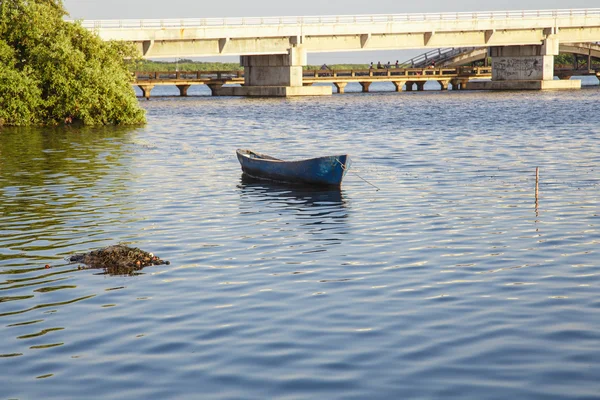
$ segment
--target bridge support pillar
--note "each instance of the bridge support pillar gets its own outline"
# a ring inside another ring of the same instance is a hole
[[[187,91],[191,85],[176,85],[180,92],[180,96],[185,97],[187,96]]]
[[[408,81],[404,84],[406,85],[406,89],[404,89],[408,92],[413,91],[413,87],[414,83],[413,81]]]
[[[362,92],[369,92],[369,88],[372,82],[359,82],[362,88]]]
[[[150,97],[151,90],[154,88],[154,85],[138,85],[138,87],[142,90],[143,94],[143,98],[144,97],[147,99],[151,98]]]
[[[438,80],[439,85],[440,83],[441,89],[442,90],[448,90],[448,87],[450,83],[450,80]]]
[[[404,84],[405,86],[406,81],[393,81],[392,83],[394,84],[396,92],[401,92],[403,88]]]
[[[415,83],[417,87],[417,91],[422,91],[424,90],[424,86],[426,82],[424,81],[416,81]]]
[[[340,94],[344,93],[345,91],[345,87],[347,86],[347,82],[334,82],[335,87],[337,88],[337,92]]]
[[[306,51],[302,45],[294,45],[288,49],[287,54],[252,55],[239,57],[244,70],[245,83],[243,87],[223,87],[217,91],[217,95],[232,95],[262,97],[282,97],[316,95],[332,95],[332,86],[304,86],[302,65],[306,65]]]
[[[568,89],[581,88],[581,80],[554,80],[554,55],[558,54],[559,48],[559,42],[553,28],[549,28],[542,45],[506,46],[498,46],[489,48],[492,64],[492,80],[485,82],[469,82],[469,89],[516,90]]]
[[[221,89],[223,86],[223,84],[208,84],[207,86],[209,87],[213,96],[217,96],[222,95],[221,93]]]
[[[470,89],[470,85],[468,79],[463,79],[457,78],[451,80],[450,83],[452,85],[452,89],[455,90],[463,90],[467,89],[468,84]]]

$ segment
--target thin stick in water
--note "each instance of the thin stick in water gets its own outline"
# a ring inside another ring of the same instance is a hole
[[[538,204],[539,194],[539,167],[536,167],[536,174],[535,193],[535,204],[536,216],[538,212],[538,208],[539,202]]]

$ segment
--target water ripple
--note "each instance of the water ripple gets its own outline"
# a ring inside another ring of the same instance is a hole
[[[93,394],[106,399],[151,398],[267,398],[596,398],[600,321],[598,242],[600,116],[596,111],[598,87],[566,92],[452,92],[386,93],[383,86],[371,94],[351,93],[330,98],[270,99],[214,98],[208,96],[158,97],[143,102],[150,122],[144,127],[110,128],[3,129],[0,150],[0,364],[8,385],[0,385],[0,398],[77,399]],[[235,148],[249,148],[288,159],[348,151],[354,163],[340,190],[318,190],[244,179],[234,154]],[[148,267],[134,277],[112,276],[67,263],[66,256],[116,243],[132,244],[172,261],[171,265]],[[535,167],[541,172],[536,196]],[[381,188],[378,192],[361,177]]]

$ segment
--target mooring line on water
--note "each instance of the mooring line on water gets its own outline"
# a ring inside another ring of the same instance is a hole
[[[351,171],[352,173],[365,182],[370,185],[377,189],[376,190],[376,191],[380,191],[381,189],[377,186],[367,180],[359,175],[355,172]]]
[[[357,173],[353,171],[349,171],[343,163],[336,157],[335,159],[340,165],[344,171],[348,172],[348,171],[352,173],[365,182],[375,188],[376,188],[376,191],[380,191],[381,190],[379,187],[362,177]]]

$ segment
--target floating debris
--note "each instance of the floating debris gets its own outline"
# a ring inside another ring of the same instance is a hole
[[[102,249],[96,250],[86,253],[76,254],[67,258],[70,263],[80,263],[84,264],[89,268],[93,268],[104,269],[109,275],[131,275],[145,267],[156,265],[170,264],[170,262],[163,260],[151,253],[146,252],[138,248],[134,248],[123,245],[114,245]]]

